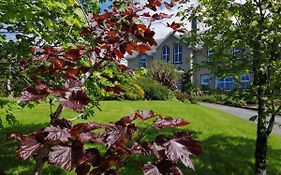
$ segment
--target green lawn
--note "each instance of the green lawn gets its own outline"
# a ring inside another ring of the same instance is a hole
[[[90,119],[99,122],[114,121],[121,117],[132,113],[137,109],[150,109],[160,114],[184,118],[190,122],[189,126],[182,128],[192,131],[197,139],[204,148],[204,153],[198,157],[194,159],[196,171],[189,170],[185,170],[183,174],[210,175],[242,175],[253,174],[252,170],[254,163],[255,133],[256,133],[255,125],[251,123],[222,112],[197,105],[192,105],[183,103],[168,101],[109,101],[101,103],[102,111]],[[7,133],[14,132],[22,132],[27,133],[35,128],[43,126],[48,120],[48,115],[49,107],[45,104],[41,104],[31,110],[29,109],[19,110],[15,112],[20,125],[15,127],[10,127],[0,130],[0,170],[4,170],[9,174],[13,175],[22,174],[31,174],[33,164],[32,160],[20,161],[15,157],[16,143],[5,139]],[[268,174],[273,175],[281,174],[281,137],[272,134],[269,139],[268,154]],[[57,168],[51,168],[47,167],[44,174],[64,174],[63,171]],[[63,117],[74,117],[75,113],[68,111],[63,113]],[[132,175],[136,175],[135,170],[131,170],[124,174]]]

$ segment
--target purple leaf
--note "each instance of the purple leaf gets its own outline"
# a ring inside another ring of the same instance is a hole
[[[150,164],[145,164],[142,170],[144,174],[145,175],[162,175],[159,171],[157,167],[149,163]]]
[[[86,123],[80,123],[76,125],[73,126],[70,132],[72,136],[76,135],[83,132],[88,132],[93,130],[98,129],[103,127],[103,125],[93,122],[90,122]]]
[[[155,116],[153,111],[147,110],[143,110],[145,111],[136,111],[135,115],[139,118],[143,120],[146,120],[151,118]]]
[[[70,129],[64,128],[62,129],[58,127],[55,127],[51,125],[52,126],[47,127],[44,131],[49,133],[48,134],[46,138],[47,140],[52,141],[56,141],[67,142],[69,137],[71,137],[71,135],[69,133]]]
[[[61,146],[55,146],[51,148],[53,151],[49,153],[49,161],[50,163],[55,165],[62,166],[64,169],[69,171],[72,170],[73,167],[72,162],[72,149],[71,147]]]
[[[78,137],[79,137],[79,141],[82,143],[93,142],[96,140],[96,135],[95,134],[91,132],[86,132],[88,133],[80,133]]]
[[[32,137],[23,137],[18,151],[17,152],[18,157],[23,160],[25,160],[35,153],[38,149],[42,148],[44,145],[38,142]]]
[[[172,161],[168,160],[164,160],[160,161],[158,164],[157,162],[157,167],[160,172],[161,173],[165,175],[183,175],[183,174],[179,168],[178,168],[176,163]]]
[[[132,122],[132,121],[136,119],[136,115],[134,114],[127,116],[122,118],[114,124],[118,125],[125,125]]]
[[[88,104],[90,100],[85,91],[81,90],[77,91],[72,91],[72,94],[68,97],[70,98],[60,98],[60,104],[65,108],[75,110],[81,112],[83,111],[84,106]]]
[[[45,99],[48,94],[32,94],[31,92],[27,91],[23,91],[21,96],[19,100],[20,103],[25,103],[30,101],[41,100]]]
[[[154,127],[158,129],[159,129],[167,127],[175,127],[188,125],[189,123],[183,119],[175,119],[171,117],[161,117],[157,119],[154,123]]]
[[[146,156],[151,155],[151,151],[148,147],[143,145],[138,142],[137,143],[136,141],[130,149],[133,154],[139,154],[148,155]]]
[[[173,137],[175,141],[185,146],[191,153],[196,155],[200,155],[203,151],[202,147],[200,146],[198,142],[192,139],[192,134],[187,132],[180,132],[176,133],[174,137]]]
[[[101,138],[103,142],[107,147],[111,147],[113,145],[118,141],[120,140],[123,135],[126,131],[126,127],[119,125],[111,125],[107,127],[106,127],[105,131],[98,137]]]
[[[65,87],[71,90],[72,91],[76,90],[74,91],[81,90],[82,88],[82,82],[80,80],[74,79],[68,78],[70,79],[66,79],[65,82]]]
[[[171,140],[164,144],[165,148],[165,153],[168,159],[175,162],[179,160],[181,160],[183,164],[187,167],[192,168],[194,171],[194,166],[190,158],[189,158],[192,153],[183,145],[173,140]]]

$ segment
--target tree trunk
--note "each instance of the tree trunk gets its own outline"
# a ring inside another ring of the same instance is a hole
[[[266,130],[267,132],[266,123],[266,119],[267,115],[265,111],[265,104],[262,98],[262,92],[260,88],[258,99],[259,99],[258,114],[257,134],[256,142],[255,159],[255,175],[266,175],[266,165],[267,145],[267,140],[268,136]]]
[[[258,132],[256,142],[255,159],[256,159],[255,166],[255,175],[266,175],[266,162],[267,144],[267,134],[259,128],[258,127]]]

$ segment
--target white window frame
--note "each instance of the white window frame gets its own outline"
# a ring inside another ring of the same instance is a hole
[[[140,56],[140,67],[147,67],[147,61],[148,55],[147,54],[143,54],[141,55]]]
[[[207,51],[207,57],[209,57],[213,55],[214,55],[214,51],[212,51],[212,50],[208,48]]]
[[[179,44],[175,44],[174,46],[173,55],[174,53],[174,58],[173,62],[176,63],[182,63],[182,55],[183,57],[182,52],[182,46]],[[176,58],[178,55],[179,60],[176,60]]]
[[[168,46],[164,46],[162,49],[162,60],[166,62],[169,62],[170,58],[170,48]]]
[[[208,74],[202,74],[204,75],[200,75],[200,85],[206,85],[208,88],[210,85],[210,75]],[[207,83],[203,80],[206,79],[204,80],[208,79],[208,82]]]

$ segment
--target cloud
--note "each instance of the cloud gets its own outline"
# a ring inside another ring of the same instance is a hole
[[[157,39],[164,38],[167,34],[171,32],[172,30],[171,28],[167,27],[167,23],[171,24],[173,22],[179,23],[183,23],[184,25],[183,27],[187,29],[188,31],[191,29],[191,25],[189,21],[181,21],[181,18],[176,16],[177,13],[193,5],[197,5],[198,4],[197,0],[189,0],[191,1],[183,4],[178,4],[172,8],[170,9],[165,8],[164,5],[163,5],[157,9],[157,13],[161,12],[169,15],[173,15],[169,18],[167,18],[162,20],[158,20],[152,23],[151,28],[155,33],[156,33],[154,38]],[[155,12],[149,9],[146,9],[142,12],[149,12],[150,14],[154,14]],[[142,20],[142,22],[148,25],[149,23],[148,21]],[[141,1],[140,3],[143,5],[147,1]],[[161,1],[164,2],[171,2],[171,0],[167,0],[165,1]],[[135,0],[135,2],[140,2],[137,0]]]

